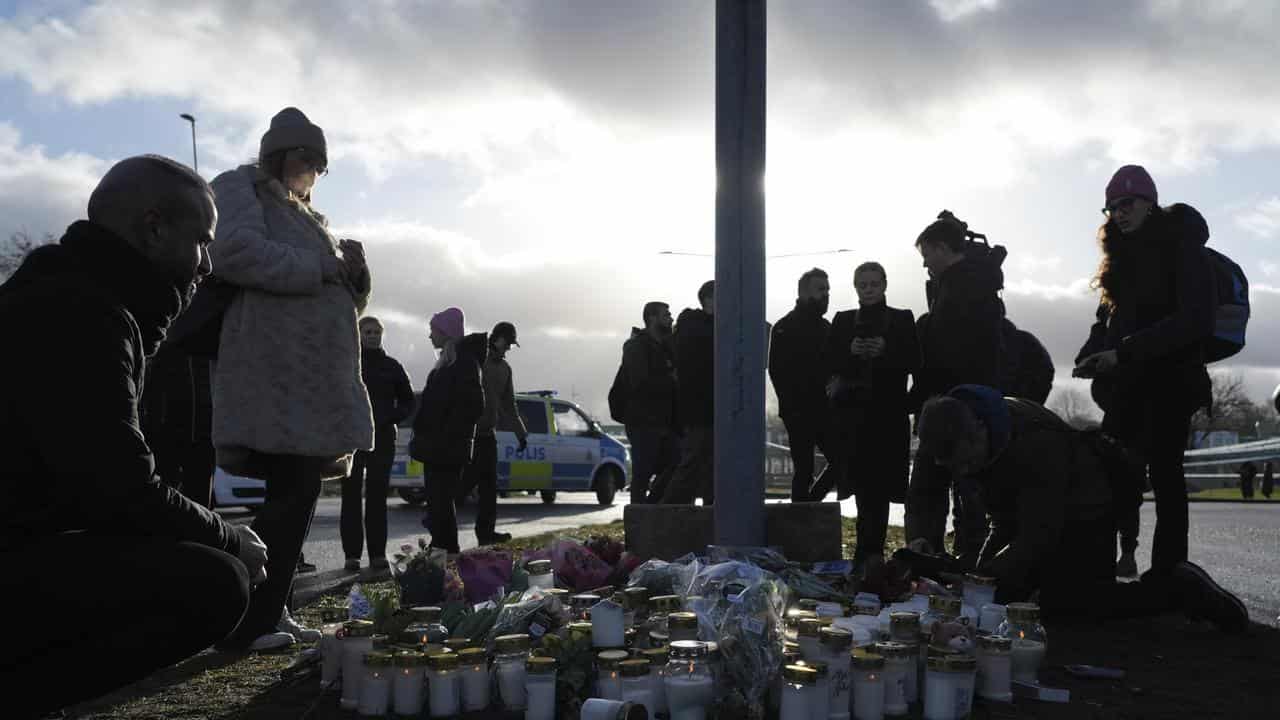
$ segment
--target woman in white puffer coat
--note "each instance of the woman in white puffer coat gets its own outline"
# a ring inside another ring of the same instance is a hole
[[[219,466],[231,473],[265,480],[267,497],[252,525],[268,546],[267,581],[255,590],[247,615],[224,646],[258,649],[277,647],[311,635],[290,620],[285,604],[323,480],[347,476],[353,452],[373,447],[371,404],[361,378],[358,318],[368,299],[371,282],[360,243],[334,240],[323,217],[311,207],[311,189],[327,167],[324,133],[294,107],[276,114],[261,142],[258,162],[223,173],[213,181],[218,213],[217,233],[209,251],[219,278],[241,288],[224,316],[214,377],[212,434]]]

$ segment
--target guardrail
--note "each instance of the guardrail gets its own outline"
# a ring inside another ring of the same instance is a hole
[[[1184,467],[1200,467],[1243,463],[1248,461],[1259,462],[1280,460],[1280,438],[1269,439],[1210,448],[1189,450],[1184,453]]]

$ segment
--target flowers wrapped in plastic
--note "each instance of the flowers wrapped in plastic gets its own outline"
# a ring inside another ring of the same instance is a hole
[[[406,607],[433,605],[441,602],[445,597],[447,554],[445,550],[438,548],[431,548],[423,538],[418,538],[416,550],[410,543],[401,545],[399,551],[392,556],[389,566],[390,573],[400,590],[400,603]]]

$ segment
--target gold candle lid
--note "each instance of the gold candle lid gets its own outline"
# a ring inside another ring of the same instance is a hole
[[[816,618],[801,618],[798,623],[798,635],[806,637],[818,637],[822,628],[822,623]]]
[[[789,682],[808,685],[816,684],[818,675],[817,670],[806,665],[792,664],[784,667],[783,675],[785,680]]]
[[[343,629],[345,637],[372,637],[374,633],[372,621],[364,620],[349,620],[343,624]]]
[[[673,612],[668,615],[668,624],[669,630],[683,629],[687,629],[698,630],[698,623],[697,614],[690,612]]]
[[[817,677],[820,679],[827,676],[829,669],[827,663],[821,661],[805,659],[795,664],[800,664],[814,669],[817,673]]]
[[[641,656],[649,660],[652,666],[665,665],[669,660],[669,650],[665,647],[657,647],[644,650],[641,652]]]
[[[364,653],[363,662],[366,666],[383,667],[391,667],[394,658],[391,653],[383,651],[372,651]]]
[[[1037,604],[1029,603],[1011,603],[1007,605],[1007,619],[1011,622],[1022,622],[1026,623],[1039,621],[1040,609]]]
[[[531,575],[544,575],[552,572],[552,561],[545,559],[533,560],[526,563],[526,571]]]
[[[507,654],[527,651],[531,645],[531,639],[529,635],[525,634],[511,634],[497,637],[495,641],[495,648],[498,653]]]
[[[978,638],[978,643],[980,648],[985,651],[1002,651],[1006,652],[1011,651],[1012,646],[1012,642],[1011,638],[993,635],[983,635]]]
[[[815,612],[819,604],[818,600],[810,598],[802,598],[795,605],[801,610],[806,611]]]
[[[883,670],[885,664],[885,660],[884,656],[878,654],[860,653],[851,656],[852,669],[866,671]]]
[[[668,613],[678,611],[681,606],[681,601],[680,596],[676,595],[651,596],[648,600],[651,609],[656,613],[666,612]]]
[[[596,661],[598,668],[609,670],[617,670],[620,663],[628,659],[630,656],[628,652],[623,650],[604,650],[596,654]]]
[[[486,660],[486,651],[482,648],[474,647],[470,647],[459,650],[456,654],[459,658],[461,663],[469,665],[476,664],[484,664]]]
[[[460,660],[457,654],[450,652],[445,652],[427,656],[427,664],[430,669],[438,671],[451,670],[456,669],[459,665]]]
[[[421,667],[426,666],[427,656],[420,652],[412,651],[402,651],[395,654],[394,659],[394,663],[396,667],[411,668]]]
[[[646,658],[637,658],[622,661],[619,665],[620,672],[623,677],[640,677],[649,675],[650,665],[650,661]]]
[[[956,597],[938,594],[929,597],[929,609],[942,615],[953,617],[958,617],[961,611],[962,599]]]
[[[557,662],[554,658],[546,657],[530,657],[526,662],[526,672],[533,674],[542,674],[555,672],[557,668]]]
[[[917,650],[903,643],[891,641],[883,641],[873,644],[874,653],[880,655],[887,659],[896,659],[909,657]]]
[[[442,608],[435,606],[416,606],[409,609],[411,616],[415,621],[429,623],[436,623],[440,621],[442,614]]]
[[[848,648],[852,643],[853,638],[851,632],[840,628],[832,627],[823,627],[819,633],[820,643],[825,647],[839,651]]]
[[[468,638],[454,638],[445,641],[444,645],[449,649],[456,652],[471,646],[471,640]]]

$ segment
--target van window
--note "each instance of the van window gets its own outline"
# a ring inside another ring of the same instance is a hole
[[[528,433],[533,434],[549,434],[544,402],[540,400],[526,400],[522,399],[517,401],[518,410]]]
[[[553,402],[552,406],[558,433],[563,436],[589,436],[593,434],[591,425],[587,419],[575,409],[568,405]]]

